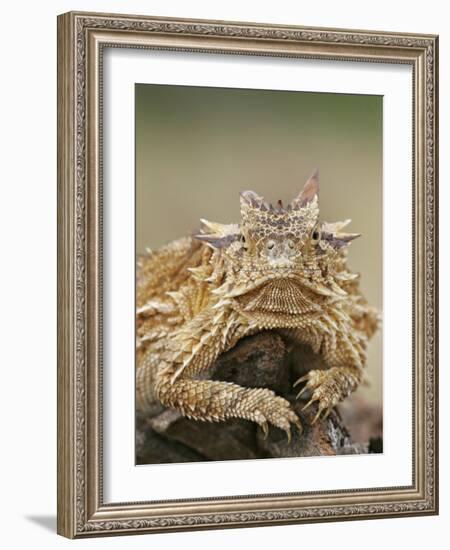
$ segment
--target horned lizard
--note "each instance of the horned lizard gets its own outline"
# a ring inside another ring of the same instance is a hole
[[[179,239],[154,252],[150,251],[139,260],[137,290],[137,403],[142,410],[156,399],[166,406],[177,409],[186,417],[206,421],[220,421],[235,417],[256,422],[267,435],[269,424],[285,430],[289,438],[292,423],[302,430],[301,422],[288,401],[266,388],[244,388],[234,383],[208,379],[208,371],[218,356],[235,345],[241,338],[266,330],[274,330],[288,340],[308,345],[326,361],[327,370],[311,370],[294,384],[306,383],[297,398],[307,390],[312,394],[307,406],[317,401],[318,408],[314,421],[322,414],[328,415],[334,406],[355,390],[363,378],[368,340],[377,329],[379,318],[377,310],[369,305],[359,290],[359,275],[349,272],[346,263],[348,244],[360,235],[341,231],[351,221],[328,223],[319,221],[319,178],[316,170],[297,197],[285,208],[280,200],[274,207],[253,191],[243,191],[240,197],[241,223],[226,225],[202,220],[199,234]]]

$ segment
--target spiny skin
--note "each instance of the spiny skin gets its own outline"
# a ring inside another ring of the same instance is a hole
[[[289,402],[268,389],[241,387],[233,383],[208,380],[206,374],[218,355],[233,347],[241,338],[268,329],[277,331],[284,337],[299,343],[310,345],[314,352],[322,355],[329,369],[311,371],[295,383],[307,382],[299,395],[308,389],[312,394],[309,404],[318,401],[317,419],[321,413],[329,414],[332,408],[358,387],[362,379],[368,341],[377,328],[380,317],[359,292],[359,275],[351,273],[346,266],[347,249],[349,242],[360,235],[341,232],[349,220],[332,224],[318,221],[318,172],[311,176],[300,194],[285,209],[280,202],[274,208],[252,191],[241,192],[241,224],[224,225],[203,220],[200,234],[175,241],[155,252],[150,252],[140,260],[137,293],[137,405],[144,410],[155,398],[190,418],[207,421],[220,421],[234,417],[247,419],[258,423],[267,434],[268,423],[285,430],[290,438],[290,424],[301,425]]]

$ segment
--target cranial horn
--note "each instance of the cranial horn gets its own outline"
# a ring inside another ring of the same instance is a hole
[[[264,202],[264,198],[253,191],[249,190],[247,190],[240,193],[241,198],[241,202],[243,201],[248,204],[252,206],[258,206],[262,203]]]
[[[361,236],[361,234],[359,233],[337,233],[339,234],[335,235],[335,239],[336,239],[346,244],[350,243],[352,241],[357,238]]]
[[[338,233],[351,222],[351,219],[345,219],[347,220],[332,223],[324,222],[322,224],[322,230],[328,233]]]
[[[319,171],[316,169],[307,181],[303,189],[295,199],[291,203],[292,208],[300,208],[311,202],[315,197],[319,195]]]
[[[225,235],[226,236],[221,236],[214,234],[194,234],[193,237],[198,240],[204,242],[212,248],[224,248],[230,246],[231,244],[239,239],[239,235],[235,234]]]
[[[236,224],[223,224],[212,222],[202,218],[200,221],[201,223],[200,230],[200,234],[194,234],[193,237],[209,245],[213,248],[222,248],[228,246],[240,238],[239,226]]]
[[[321,227],[322,231],[322,238],[329,242],[333,247],[338,248],[342,247],[349,244],[353,240],[361,236],[361,234],[357,233],[347,233],[340,231],[349,224],[351,220],[347,220],[333,223],[323,222]]]

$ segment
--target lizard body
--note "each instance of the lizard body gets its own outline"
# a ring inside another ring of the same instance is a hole
[[[177,409],[188,418],[206,421],[220,421],[235,417],[256,422],[266,433],[270,423],[290,433],[291,423],[301,428],[300,421],[288,401],[266,388],[245,388],[233,383],[209,380],[208,372],[217,357],[234,346],[241,338],[265,330],[275,330],[289,340],[308,345],[325,359],[328,370],[311,370],[295,383],[306,382],[299,395],[309,389],[312,398],[307,405],[318,401],[317,419],[322,413],[326,414],[356,388],[362,380],[368,340],[376,330],[379,322],[379,313],[368,304],[359,289],[359,275],[349,272],[346,263],[348,244],[359,235],[342,232],[349,221],[334,223],[319,222],[318,194],[319,183],[317,172],[312,175],[299,195],[284,209],[280,200],[275,208],[251,190],[241,193],[241,223],[225,225],[201,220],[201,234],[180,239],[144,256],[139,263],[137,291],[137,402],[141,410],[156,399],[166,406]]]

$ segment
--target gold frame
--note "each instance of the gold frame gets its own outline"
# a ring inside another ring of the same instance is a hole
[[[438,514],[437,317],[437,118],[438,36],[226,22],[71,12],[58,17],[58,461],[58,533],[71,538],[91,536],[280,524]],[[102,197],[101,118],[102,52],[104,47],[125,47],[242,54],[410,64],[413,68],[413,287],[414,317],[413,326],[413,482],[411,486],[306,493],[134,503],[104,504],[102,497],[102,305]]]

